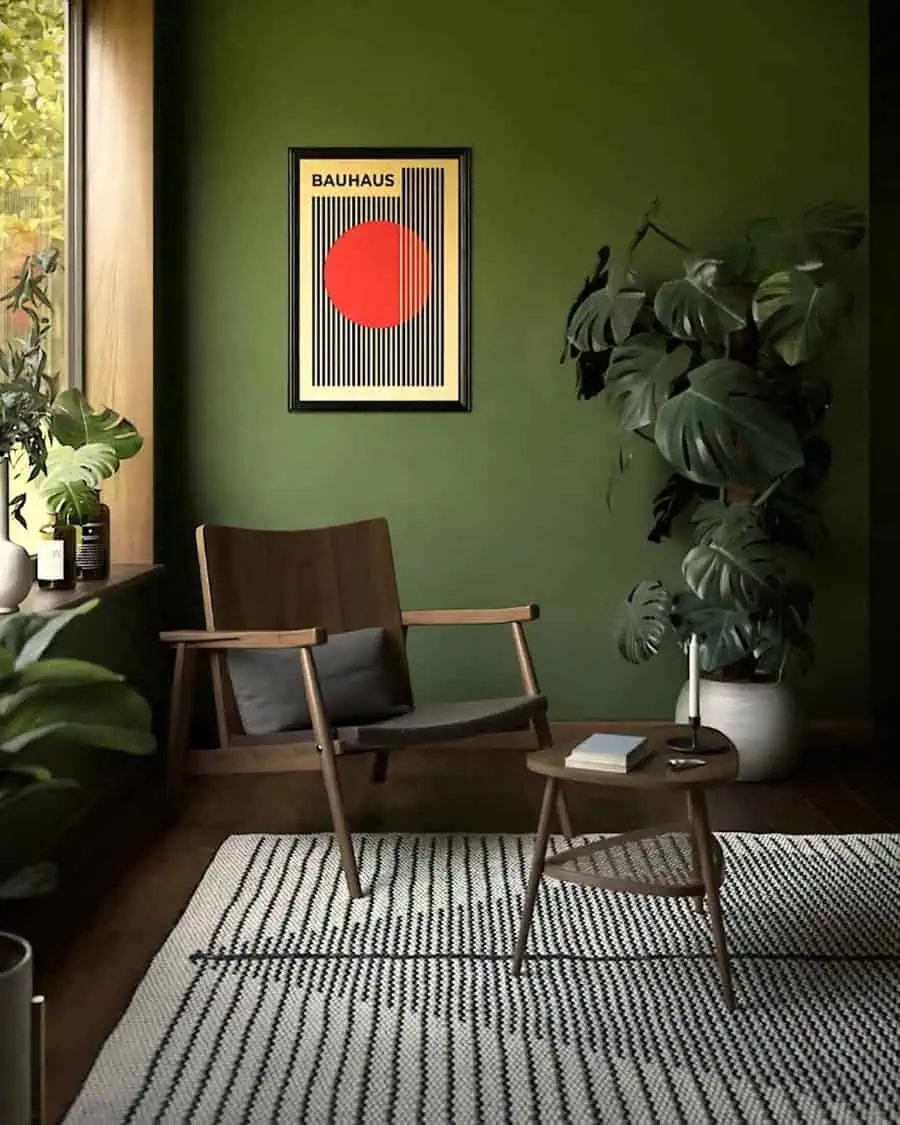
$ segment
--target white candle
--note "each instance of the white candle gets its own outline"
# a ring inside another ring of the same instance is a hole
[[[692,634],[689,645],[689,719],[698,719],[700,714],[699,697],[700,678],[699,673],[699,643],[696,634]]]

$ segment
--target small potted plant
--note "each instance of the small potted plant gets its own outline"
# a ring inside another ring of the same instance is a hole
[[[0,815],[43,790],[75,787],[73,780],[53,777],[47,769],[33,761],[33,752],[51,743],[78,744],[142,755],[151,753],[155,747],[149,705],[122,677],[99,665],[78,659],[46,657],[47,649],[59,632],[73,619],[91,611],[97,603],[93,600],[50,614],[13,614],[0,621]],[[0,1119],[7,1125],[30,1122],[30,1080],[29,1049],[32,985],[32,955],[27,941],[3,930],[2,913],[3,902],[50,893],[59,880],[53,864],[39,863],[16,870],[0,870],[0,1037]],[[27,763],[16,759],[25,749],[29,751]]]
[[[26,550],[9,539],[9,513],[23,523],[24,494],[11,498],[9,493],[10,459],[18,453],[24,454],[29,466],[29,482],[46,472],[48,450],[50,411],[58,388],[58,375],[49,371],[47,346],[51,325],[52,304],[48,290],[50,280],[60,264],[57,250],[49,249],[26,257],[12,289],[0,297],[8,312],[27,316],[29,328],[25,336],[13,336],[0,347],[0,614],[14,612],[31,587],[34,577],[34,566]]]
[[[825,533],[812,496],[831,466],[831,448],[818,429],[832,402],[828,380],[809,363],[829,345],[851,309],[850,296],[835,275],[839,259],[859,245],[865,235],[866,217],[855,207],[833,202],[814,207],[794,220],[759,219],[730,247],[697,252],[657,224],[658,202],[653,203],[621,260],[604,247],[569,312],[563,361],[574,360],[579,398],[603,396],[614,409],[622,434],[664,458],[672,472],[652,503],[651,542],[671,536],[677,520],[689,516],[694,540],[682,562],[683,589],[671,590],[659,580],[640,581],[629,593],[615,631],[622,657],[637,664],[655,655],[669,633],[683,646],[696,634],[702,672],[701,709],[704,723],[722,730],[738,747],[742,780],[780,776],[790,769],[799,747],[798,713],[784,678],[811,665],[812,645],[807,626],[813,598],[812,587],[797,574],[791,557],[815,552]],[[635,251],[651,233],[684,253],[684,274],[662,282],[652,293],[635,269]],[[675,711],[680,720],[688,713],[684,688]],[[626,469],[630,452],[621,449],[617,468]]]
[[[49,291],[50,279],[60,266],[58,251],[46,250],[26,257],[12,289],[0,297],[9,311],[27,316],[30,327],[26,336],[11,338],[0,350],[0,613],[14,612],[32,585],[35,568],[25,549],[9,540],[9,514],[24,526],[24,494],[9,498],[9,462],[15,453],[24,453],[30,466],[28,481],[41,480],[37,492],[48,511],[81,528],[104,511],[99,492],[101,485],[118,471],[121,462],[138,453],[144,441],[131,421],[108,408],[94,410],[77,387],[58,392],[59,375],[48,370],[47,340],[51,329],[53,306]]]

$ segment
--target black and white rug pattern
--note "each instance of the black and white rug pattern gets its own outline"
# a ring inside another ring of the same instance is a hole
[[[722,1005],[706,917],[688,901],[610,893],[545,879],[541,885],[523,975],[513,979],[510,966],[533,842],[530,836],[368,835],[355,839],[366,899],[348,900],[332,836],[238,836],[225,841],[180,920],[156,957],[66,1118],[66,1125],[316,1125],[328,1123],[474,1125],[583,1123],[822,1122],[867,1125],[900,1120],[900,836],[802,836],[719,835],[727,861],[723,898],[738,1005],[732,1015]]]

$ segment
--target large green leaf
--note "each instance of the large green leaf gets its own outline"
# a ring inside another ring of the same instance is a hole
[[[113,476],[119,466],[119,459],[114,446],[110,443],[93,441],[75,448],[70,446],[56,445],[49,450],[47,461],[47,475],[49,479],[56,478],[81,481],[93,488],[97,487],[105,480]]]
[[[57,634],[74,619],[92,611],[98,604],[98,598],[92,598],[68,608],[43,614],[18,613],[0,620],[0,642],[15,658],[15,669],[19,670],[40,659]]]
[[[92,490],[98,488],[103,481],[113,476],[118,469],[119,459],[112,444],[92,442],[76,447],[56,445],[49,452],[46,466],[47,476],[38,489],[47,511],[63,514],[65,518],[72,518],[80,522],[97,505]]]
[[[60,444],[77,448],[90,443],[99,443],[111,445],[120,461],[134,456],[142,447],[143,439],[130,421],[111,409],[93,410],[79,389],[70,389],[60,393],[54,401],[51,414],[51,433]]]
[[[612,266],[609,271],[607,282],[603,288],[590,293],[576,308],[571,315],[567,330],[568,341],[580,351],[602,351],[627,340],[647,295],[635,275],[619,266]]]
[[[770,218],[754,221],[748,232],[748,239],[754,246],[757,260],[770,271],[789,269],[812,271],[818,269],[829,259],[854,249],[862,240],[866,231],[866,216],[853,205],[835,202],[829,202],[812,207],[797,219],[785,220]]]
[[[756,488],[803,465],[803,455],[798,436],[792,425],[771,405],[764,380],[756,373],[738,362],[729,360],[712,360],[691,371],[689,388],[664,402],[658,413],[654,437],[659,450],[677,472],[699,483],[721,487],[731,484]]]
[[[40,776],[16,763],[10,766],[0,765],[0,810],[6,810],[12,805],[44,792],[78,789],[78,783],[72,778],[53,778],[47,770],[42,770]]]
[[[624,603],[616,626],[615,637],[620,654],[628,661],[635,664],[645,662],[658,652],[670,621],[671,595],[659,581],[644,581],[635,586]]]
[[[674,472],[653,499],[653,511],[654,525],[647,537],[649,541],[659,543],[663,539],[671,536],[674,521],[697,497],[706,496],[715,491],[707,486],[700,485]]]
[[[48,894],[55,890],[59,883],[59,875],[57,867],[49,862],[42,862],[24,868],[17,872],[0,880],[0,900],[14,900],[30,898]]]
[[[691,363],[691,350],[685,345],[680,345],[669,353],[666,338],[658,334],[640,333],[613,350],[606,378],[606,386],[613,404],[618,408],[620,425],[626,430],[636,430],[654,421],[660,407],[667,397],[675,380],[687,371]]]
[[[56,513],[76,523],[81,523],[96,507],[97,501],[91,487],[82,481],[57,479],[44,482],[40,489],[40,497],[48,511]]]
[[[9,752],[9,745],[18,745],[16,740],[36,730],[43,730],[56,741],[67,740],[137,754],[151,753],[154,748],[149,704],[135,691],[121,682],[95,682],[88,684],[48,683],[38,695],[28,688],[19,693],[22,698],[0,718],[0,745]]]
[[[699,543],[688,552],[683,561],[682,572],[688,587],[698,598],[748,611],[755,611],[768,600],[782,577],[782,568],[776,557],[771,543],[761,528],[755,514],[749,509],[728,514],[718,525],[708,525]]]
[[[654,302],[654,310],[657,318],[669,333],[680,339],[722,343],[729,334],[742,328],[746,323],[750,305],[750,297],[747,287],[737,280],[721,259],[706,257],[685,260],[685,277],[668,281],[659,286]]]
[[[703,671],[711,672],[743,660],[752,655],[755,630],[748,613],[739,607],[717,601],[706,601],[689,590],[674,595],[672,607],[672,622],[681,640],[686,641],[694,634],[698,636],[700,661]]]
[[[3,685],[4,691],[21,687],[36,686],[46,684],[60,684],[71,685],[101,682],[123,682],[122,676],[101,665],[75,658],[53,658],[43,659],[25,666]]]
[[[758,325],[765,330],[766,338],[786,363],[792,366],[806,362],[818,353],[831,338],[850,307],[849,297],[838,283],[832,279],[818,286],[808,273],[796,269],[773,274],[760,283],[753,301],[753,315]]]
[[[754,652],[759,669],[780,678],[791,671],[802,675],[811,667],[814,655],[813,642],[806,629],[813,600],[812,590],[807,582],[791,581],[783,584],[770,602],[758,625],[755,641]]]

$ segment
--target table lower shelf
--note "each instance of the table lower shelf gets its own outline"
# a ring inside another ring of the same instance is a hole
[[[691,826],[687,822],[656,826],[632,832],[623,833],[557,853],[545,861],[544,874],[560,880],[612,890],[653,895],[699,897],[705,892]],[[724,872],[724,859],[720,845],[713,835],[711,839],[713,863],[717,884],[721,884]]]

